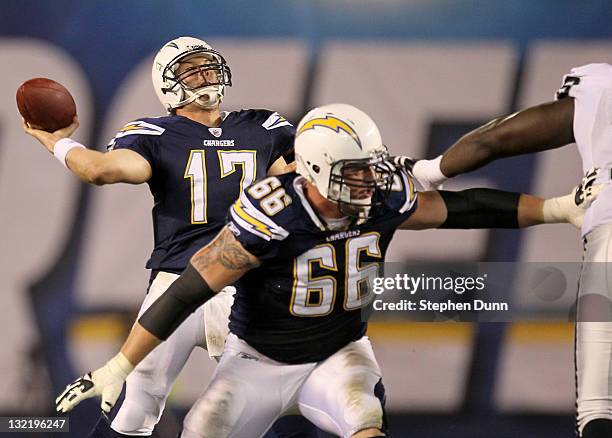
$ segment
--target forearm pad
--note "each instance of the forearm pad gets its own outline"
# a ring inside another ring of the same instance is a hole
[[[518,228],[518,207],[520,194],[492,189],[477,188],[457,192],[439,191],[447,209],[447,220],[438,228],[468,229],[473,228]]]
[[[216,294],[208,285],[191,263],[190,263],[178,279],[174,281],[170,287],[142,314],[138,321],[141,326],[161,340],[166,340],[183,321],[192,313],[203,304]]]

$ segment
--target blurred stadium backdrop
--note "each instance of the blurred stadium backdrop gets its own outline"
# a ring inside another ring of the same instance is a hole
[[[144,265],[152,246],[150,210],[152,199],[146,186],[89,187],[80,183],[22,131],[13,95],[19,84],[30,77],[47,76],[64,83],[76,98],[81,126],[75,139],[101,149],[124,123],[139,116],[163,114],[149,81],[152,56],[165,41],[184,34],[203,38],[223,53],[232,68],[234,85],[227,93],[224,110],[248,107],[275,109],[296,122],[306,110],[321,103],[348,102],[368,111],[376,120],[392,153],[432,158],[467,131],[492,118],[551,98],[570,66],[612,60],[612,5],[609,0],[570,1],[566,0],[200,0],[151,1],[3,0],[0,6],[0,275],[4,282],[0,296],[0,415],[51,415],[54,396],[74,377],[103,363],[115,351],[132,322],[148,283]],[[411,324],[397,318],[373,322],[370,331],[386,383],[392,431],[396,437],[572,437],[574,400],[572,327],[565,313],[551,308],[544,321],[476,325],[463,323]],[[581,249],[578,232],[566,224],[521,231],[454,231],[398,232],[388,258],[397,261],[465,260],[510,261],[580,261]],[[560,194],[574,185],[581,172],[577,151],[571,146],[558,151],[505,160],[452,182],[449,188],[482,185],[547,195]],[[175,386],[161,429],[173,437],[184,413],[206,384],[215,364],[197,351]],[[97,402],[87,402],[71,417],[71,436],[82,437],[98,416]],[[564,294],[574,294],[574,284],[569,284]]]

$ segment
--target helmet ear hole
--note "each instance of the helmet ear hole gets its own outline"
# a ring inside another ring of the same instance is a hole
[[[315,173],[319,174],[321,170],[320,166],[316,165],[312,165],[312,168]]]

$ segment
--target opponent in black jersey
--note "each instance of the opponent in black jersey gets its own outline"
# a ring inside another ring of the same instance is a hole
[[[154,249],[147,266],[152,272],[152,282],[147,296],[141,308],[141,313],[164,291],[187,265],[191,256],[214,237],[224,225],[227,211],[242,190],[258,179],[285,170],[283,155],[292,153],[295,129],[285,118],[273,111],[255,109],[226,113],[219,110],[226,86],[231,85],[231,72],[224,58],[202,40],[183,36],[166,43],[156,56],[153,65],[153,82],[157,95],[169,114],[165,117],[139,119],[126,124],[110,142],[107,153],[101,153],[84,147],[68,138],[78,126],[76,120],[70,127],[51,133],[24,127],[28,133],[40,140],[57,158],[83,181],[100,185],[122,182],[136,184],[147,182],[154,197],[153,217]],[[157,350],[128,378],[126,399],[113,420],[112,431],[102,418],[91,435],[98,437],[149,436],[159,420],[173,383],[195,346],[204,346],[212,357],[220,355],[228,332],[227,320],[233,297],[228,289],[212,303],[198,310],[169,341],[167,346]],[[300,431],[305,426],[301,422],[294,432]],[[298,436],[308,436],[307,431]]]
[[[184,420],[183,438],[261,436],[278,416],[297,407],[303,415],[321,428],[341,436],[362,437],[384,436],[383,409],[374,389],[382,376],[369,342],[361,310],[371,302],[372,283],[395,229],[520,227],[544,223],[543,210],[547,204],[557,205],[556,221],[575,221],[584,211],[566,201],[574,195],[549,200],[490,189],[473,189],[460,192],[423,192],[416,195],[408,173],[391,167],[375,123],[364,113],[348,105],[336,104],[318,108],[306,114],[298,127],[295,150],[298,174],[268,178],[245,189],[230,210],[229,225],[206,247],[196,253],[179,279],[141,316],[119,354],[101,368],[75,381],[57,400],[57,411],[66,412],[85,398],[101,394],[104,404],[113,405],[126,374],[192,311],[226,285],[239,281],[240,287],[232,313],[230,337],[212,382]]]

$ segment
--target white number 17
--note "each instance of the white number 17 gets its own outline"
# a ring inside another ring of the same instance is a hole
[[[187,164],[184,177],[190,179],[191,199],[191,224],[203,224],[207,223],[207,212],[208,190],[207,171],[205,154],[205,150],[192,150]],[[242,166],[242,177],[240,182],[239,191],[236,192],[236,198],[244,187],[248,187],[256,178],[256,151],[252,150],[233,150],[231,151],[217,151],[221,178],[225,178],[237,171],[237,166]]]

